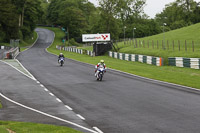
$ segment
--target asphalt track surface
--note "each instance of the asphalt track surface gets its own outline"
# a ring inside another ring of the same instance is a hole
[[[10,121],[33,122],[46,124],[50,124],[70,127],[80,131],[86,132],[88,131],[64,121],[63,120],[69,120],[74,123],[78,124],[87,128],[92,129],[92,127],[91,127],[78,117],[77,116],[74,112],[67,109],[63,103],[58,101],[56,97],[49,94],[50,92],[46,90],[46,88],[36,81],[15,70],[15,69],[8,65],[0,61],[0,93],[3,95],[0,95],[0,99],[3,106],[3,107],[0,111],[0,120]],[[22,105],[17,104],[12,102],[13,101],[22,104]],[[5,98],[7,98],[14,100],[10,101]],[[31,109],[35,109],[36,111],[31,110]],[[50,115],[54,117],[47,116]],[[57,119],[54,118],[57,117]],[[30,108],[25,108],[28,107]],[[43,114],[46,113],[45,115]]]
[[[22,53],[17,57],[19,60],[34,76],[38,80],[65,104],[73,108],[74,112],[82,115],[86,119],[85,122],[90,126],[96,126],[106,133],[167,133],[171,132],[176,133],[200,133],[200,96],[198,91],[187,90],[188,88],[168,84],[141,78],[123,73],[110,70],[107,71],[102,82],[95,81],[94,72],[94,66],[67,59],[63,67],[58,66],[57,61],[57,56],[48,53],[44,50],[52,43],[54,35],[51,31],[43,29],[37,29],[39,36],[39,38],[35,45],[30,49]],[[43,104],[44,101],[41,100],[31,106],[40,109],[40,107],[36,104]],[[55,110],[59,112],[59,108],[55,108]]]

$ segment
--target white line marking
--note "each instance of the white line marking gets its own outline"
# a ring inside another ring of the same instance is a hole
[[[32,79],[36,81],[36,79],[24,66],[16,59],[15,59],[20,65],[32,78]]]
[[[2,62],[10,66],[22,74],[33,80],[36,80],[34,78],[26,74],[12,65],[4,61],[0,60]]]
[[[54,96],[54,94],[52,93],[48,93],[52,96]]]
[[[59,102],[63,102],[58,98],[55,99]]]
[[[94,133],[99,133],[95,131],[90,129],[77,124],[63,119],[49,114],[43,112],[29,107],[19,103],[12,100],[0,93],[0,96],[9,101],[15,104],[27,109],[38,113],[49,117],[63,122],[73,125],[88,131]]]
[[[99,133],[103,133],[99,128],[95,127],[92,127]]]
[[[41,82],[37,81],[38,84],[41,84],[39,83]]]
[[[85,120],[85,118],[79,114],[76,115],[83,120]]]
[[[44,90],[47,91],[49,90],[45,88]]]
[[[44,88],[44,85],[40,84],[40,86]]]
[[[66,105],[65,106],[65,107],[72,111],[73,109],[70,107]]]

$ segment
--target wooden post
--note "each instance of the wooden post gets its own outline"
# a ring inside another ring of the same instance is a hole
[[[174,39],[173,41],[173,52],[174,50]]]
[[[148,41],[148,49],[149,47],[149,39]]]
[[[136,41],[136,49],[137,47],[137,39]]]
[[[179,50],[180,52],[180,40],[178,40],[178,44]]]
[[[152,39],[152,47],[154,50],[154,41]]]
[[[167,39],[167,48],[169,51],[169,41]]]
[[[141,46],[141,41],[139,39],[139,49]]]
[[[145,48],[145,41],[143,39],[143,48]]]
[[[159,43],[157,39],[157,49],[159,49]]]
[[[185,39],[185,51],[187,51],[187,41]]]
[[[192,47],[194,53],[194,41],[192,41]]]

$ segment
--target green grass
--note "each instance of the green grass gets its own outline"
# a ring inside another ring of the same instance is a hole
[[[159,67],[151,65],[141,63],[137,62],[130,62],[122,60],[116,59],[114,59],[106,55],[104,56],[91,57],[86,55],[82,55],[75,53],[64,51],[61,52],[68,58],[69,58],[83,62],[89,63],[91,64],[95,64],[99,62],[99,60],[104,59],[106,64],[109,68],[111,68],[115,69],[134,74],[150,78],[168,82],[174,83],[178,84],[192,87],[200,89],[200,83],[199,85],[200,77],[200,71],[198,70],[187,68],[182,68],[166,66]],[[55,47],[57,43],[56,41],[49,49],[48,47],[48,51],[58,55],[60,52],[60,50],[57,50]],[[57,32],[60,32],[60,30],[56,30],[55,34],[57,35]],[[59,33],[58,36],[56,37],[59,37]]]
[[[126,45],[122,42],[118,43],[119,52],[124,53],[139,54],[152,56],[163,57],[165,60],[165,64],[167,64],[167,61],[168,57],[181,57],[196,58],[200,58],[200,35],[199,37],[200,31],[200,23],[193,25],[179,29],[171,31],[156,35],[143,38],[138,38],[137,41],[137,49],[136,46],[136,42],[131,42],[131,44],[129,40],[128,45],[126,41]],[[165,40],[165,51],[162,47],[162,41]],[[185,40],[187,40],[187,52],[185,49]],[[194,41],[194,53],[193,50],[192,41]],[[180,50],[179,52],[179,48],[178,41],[180,41]],[[158,48],[160,49],[157,49],[157,40],[158,42]],[[173,47],[173,40],[174,42],[174,50]],[[148,40],[149,42],[149,49],[148,46]]]
[[[34,30],[34,33],[32,37],[28,38],[26,38],[26,39],[21,41],[19,45],[21,46],[19,47],[25,47],[29,46],[33,44],[37,38],[37,34]]]
[[[67,127],[58,126],[42,124],[31,123],[17,122],[4,121],[0,121],[0,132],[3,133],[8,133],[7,129],[8,129],[17,133],[82,133],[80,132],[75,130]]]
[[[80,49],[86,50],[93,51],[93,46],[89,46],[85,47],[77,47]]]

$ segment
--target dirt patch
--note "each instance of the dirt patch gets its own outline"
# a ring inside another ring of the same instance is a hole
[[[17,133],[9,129],[6,130],[10,133]]]

